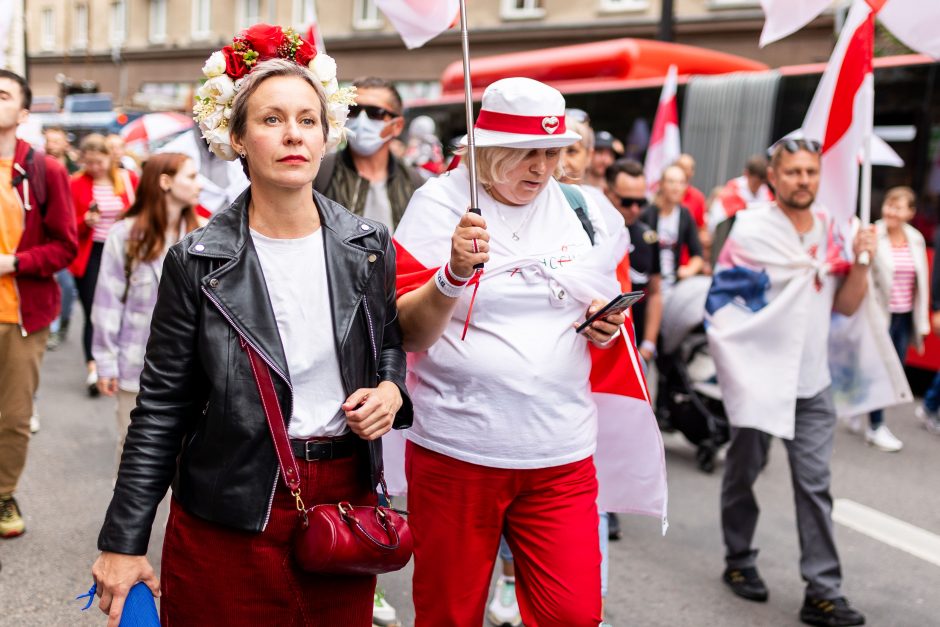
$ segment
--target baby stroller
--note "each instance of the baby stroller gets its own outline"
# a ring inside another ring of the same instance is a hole
[[[709,353],[708,341],[704,327],[705,303],[711,281],[709,277],[695,276],[677,283],[667,295],[664,302],[659,355],[656,363],[660,374],[656,405],[656,413],[662,428],[679,430],[697,449],[696,458],[700,469],[708,474],[714,470],[714,458],[720,447],[729,440],[729,427],[722,400],[721,391],[717,383],[715,364]]]

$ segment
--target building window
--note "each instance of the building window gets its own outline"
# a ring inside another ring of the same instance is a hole
[[[149,11],[149,41],[152,43],[163,43],[166,41],[167,13],[167,0],[150,0]]]
[[[123,45],[126,37],[126,0],[116,0],[110,4],[110,42],[113,47],[119,47]]]
[[[193,39],[208,39],[211,35],[211,0],[194,0],[192,6],[192,34]]]
[[[255,24],[261,22],[260,0],[239,0],[237,5],[238,9],[238,20],[242,28],[246,28]]]
[[[545,16],[544,0],[502,0],[501,5],[501,15],[503,19],[532,19],[541,18]]]
[[[353,4],[354,8],[353,21],[353,27],[358,30],[372,30],[379,29],[383,26],[382,19],[374,0],[355,0]]]
[[[88,40],[88,7],[84,4],[75,5],[75,11],[74,15],[72,39],[72,47],[75,49],[83,49],[87,48]]]
[[[297,27],[307,28],[314,21],[316,17],[315,0],[293,0],[292,5],[292,23]]]
[[[707,0],[707,4],[708,8],[713,9],[740,8],[749,8],[758,7],[760,4],[759,0]]]
[[[55,29],[54,12],[52,8],[44,8],[41,12],[41,49],[45,51],[55,50]]]
[[[612,13],[630,11],[643,11],[649,9],[649,0],[599,0],[599,10],[603,13]]]

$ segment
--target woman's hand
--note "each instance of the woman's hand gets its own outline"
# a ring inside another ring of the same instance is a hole
[[[84,222],[87,227],[92,228],[101,220],[100,212],[96,211],[87,211],[84,215]]]
[[[626,317],[624,313],[614,313],[594,321],[582,334],[586,338],[597,346],[606,346],[619,332],[620,326],[625,323]],[[600,309],[606,304],[605,301],[595,299],[587,310],[585,318],[589,317]],[[580,324],[578,321],[572,325],[576,329]]]
[[[452,236],[452,245],[450,261],[450,270],[460,277],[471,277],[474,273],[474,266],[481,263],[486,263],[489,259],[489,237],[484,219],[478,214],[467,212],[462,217]]]
[[[109,397],[113,397],[118,391],[118,378],[99,378],[97,381],[97,387],[100,393]]]
[[[103,613],[108,614],[108,627],[118,627],[126,598],[130,590],[138,581],[142,581],[148,586],[155,597],[160,597],[160,583],[151,565],[145,556],[136,556],[107,552],[102,552],[94,564],[91,572],[97,587],[97,594],[101,597],[99,607]]]
[[[402,400],[401,393],[397,385],[388,381],[383,381],[375,388],[361,388],[352,393],[342,405],[350,429],[359,437],[366,440],[375,440],[389,431],[392,427],[396,413],[402,407]]]

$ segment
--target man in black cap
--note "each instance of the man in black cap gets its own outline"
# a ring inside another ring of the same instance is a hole
[[[606,190],[605,172],[623,152],[623,144],[610,133],[602,130],[595,133],[595,142],[593,155],[585,176],[584,184],[596,187],[602,190]]]

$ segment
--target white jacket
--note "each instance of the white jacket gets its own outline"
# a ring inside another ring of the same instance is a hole
[[[913,341],[918,351],[922,353],[924,336],[932,332],[929,317],[929,279],[925,240],[918,230],[905,223],[903,229],[914,263],[916,275],[916,288],[913,301]],[[889,308],[890,295],[894,274],[894,265],[890,241],[883,219],[876,222],[877,246],[872,275],[876,300],[886,314],[890,315]]]

